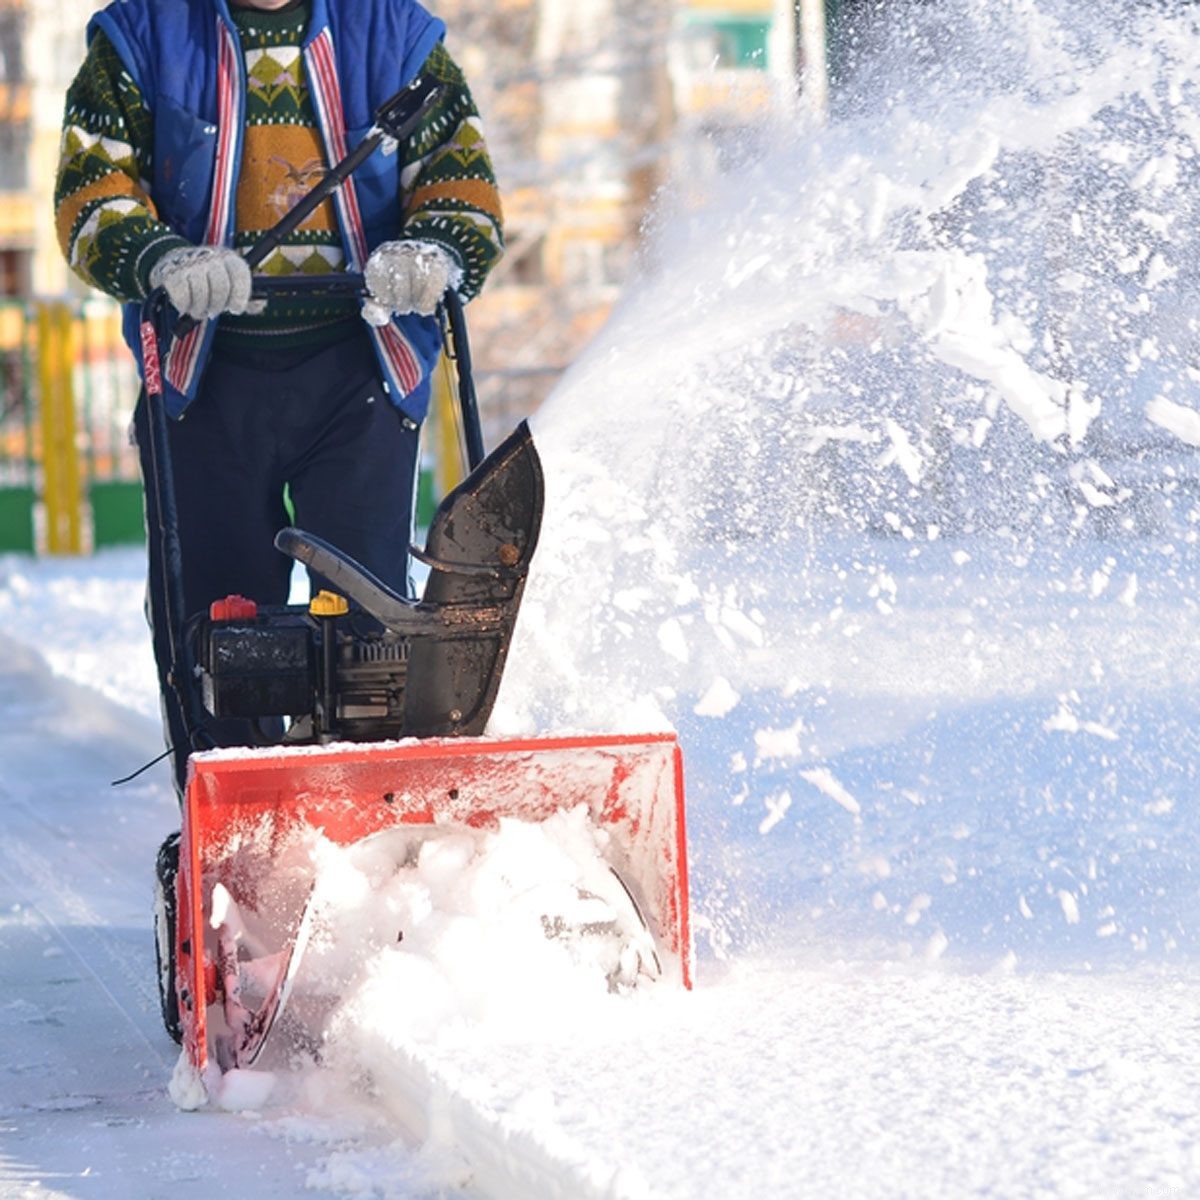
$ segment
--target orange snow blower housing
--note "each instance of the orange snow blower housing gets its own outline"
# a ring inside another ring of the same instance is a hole
[[[262,902],[254,879],[239,879],[238,856],[243,837],[261,839],[264,826],[281,846],[297,833],[317,834],[344,846],[398,826],[489,829],[504,817],[538,823],[565,809],[586,804],[592,821],[609,834],[608,858],[645,921],[660,960],[663,980],[690,988],[692,977],[680,750],[671,734],[640,737],[551,737],[514,740],[436,739],[354,746],[338,744],[302,753],[250,751],[243,755],[221,752],[197,756],[187,792],[179,876],[176,983],[184,1053],[192,1067],[203,1074],[214,1054],[222,1069],[253,1066],[287,995],[306,933],[303,915],[292,916],[289,946],[278,958],[256,1009],[249,1009],[224,956],[220,927],[213,929],[213,894],[219,884],[250,908]],[[215,1026],[209,1014],[217,1006]]]

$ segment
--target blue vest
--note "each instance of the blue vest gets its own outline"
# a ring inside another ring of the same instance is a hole
[[[150,192],[161,219],[191,243],[233,244],[236,187],[243,146],[246,83],[245,64],[226,0],[114,0],[88,23],[88,40],[100,29],[108,36],[145,99],[154,123],[154,174]],[[314,0],[303,46],[305,65],[328,161],[332,164],[362,139],[378,106],[413,80],[446,29],[415,0]],[[348,268],[362,271],[366,253],[401,233],[399,155],[376,152],[338,193],[334,203]],[[422,420],[428,407],[429,378],[442,344],[437,319],[407,315],[375,334],[376,349],[392,401],[413,420]],[[210,320],[197,334],[190,369],[166,384],[168,411],[179,417],[196,393],[218,322]],[[124,336],[138,358],[138,304],[126,305]],[[230,114],[228,131],[220,129],[220,113]]]

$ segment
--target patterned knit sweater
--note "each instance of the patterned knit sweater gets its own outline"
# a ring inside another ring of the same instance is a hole
[[[144,298],[151,269],[169,251],[188,244],[159,220],[146,181],[152,177],[153,117],[110,41],[101,32],[93,38],[85,61],[68,92],[55,199],[57,233],[68,261],[81,279],[123,301]],[[299,49],[310,14],[308,1],[277,12],[232,8],[240,36],[248,77],[245,142],[236,203],[236,247],[244,251],[292,208],[328,169]],[[403,148],[399,204],[405,215],[403,237],[440,244],[463,269],[459,293],[466,299],[476,294],[504,248],[500,201],[477,110],[459,68],[440,44],[427,60],[422,71],[447,85],[422,125]],[[324,203],[256,270],[271,275],[324,274],[344,269],[344,256],[331,200]],[[264,314],[221,318],[222,335],[256,340],[263,335],[292,339],[336,324],[357,313],[356,304],[327,299],[319,301],[273,301]]]

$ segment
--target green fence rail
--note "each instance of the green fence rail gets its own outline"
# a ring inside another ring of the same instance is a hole
[[[0,305],[0,550],[33,552],[36,547],[34,516],[37,498],[37,465],[34,446],[33,385],[32,323],[29,312],[23,305]]]

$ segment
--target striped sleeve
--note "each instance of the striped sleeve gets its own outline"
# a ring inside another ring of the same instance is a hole
[[[503,252],[503,222],[500,198],[478,111],[461,71],[441,44],[431,54],[421,72],[444,83],[442,95],[406,147],[401,179],[405,217],[404,237],[436,243],[448,250],[462,268],[463,278],[459,290],[465,300],[477,294]]]
[[[67,93],[54,202],[58,241],[72,269],[87,283],[121,300],[137,300],[145,296],[150,269],[169,250],[189,244],[159,220],[149,193],[153,148],[152,120],[142,96],[108,38],[100,32],[92,40],[86,58]]]

